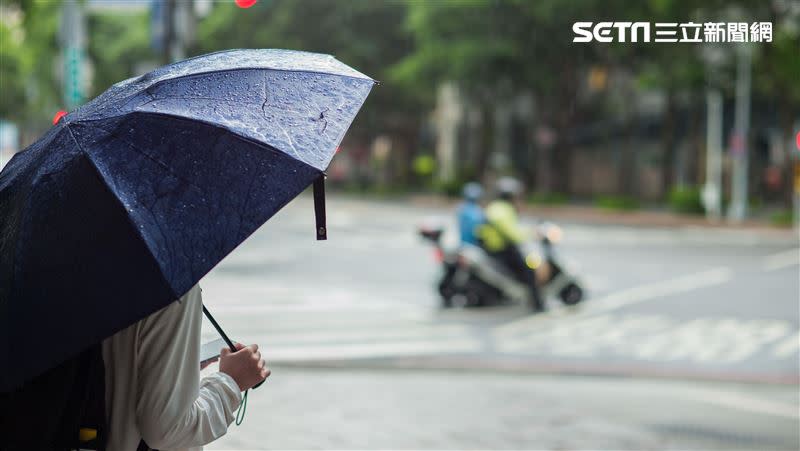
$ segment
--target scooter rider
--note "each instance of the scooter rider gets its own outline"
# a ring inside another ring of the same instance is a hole
[[[518,278],[529,286],[531,307],[534,312],[540,312],[545,310],[536,281],[536,275],[533,269],[528,266],[519,247],[527,238],[526,234],[519,224],[517,209],[514,204],[515,199],[521,193],[521,183],[512,177],[501,177],[496,184],[497,197],[486,207],[486,223],[480,227],[480,236],[482,244],[487,253],[500,262]]]
[[[461,244],[479,245],[478,228],[485,223],[485,215],[479,203],[483,190],[480,184],[476,182],[471,182],[464,185],[462,192],[464,201],[460,205],[457,213],[461,242]]]

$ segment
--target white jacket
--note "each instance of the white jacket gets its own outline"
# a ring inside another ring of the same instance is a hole
[[[142,438],[152,448],[162,451],[173,450],[197,450],[225,434],[241,401],[241,393],[235,381],[226,374],[217,372],[200,380],[199,358],[202,317],[202,300],[200,286],[196,286],[177,301],[103,341],[103,356],[105,364],[106,408],[109,430],[108,451],[135,451]]]

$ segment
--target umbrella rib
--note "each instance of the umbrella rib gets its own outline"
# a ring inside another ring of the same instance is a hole
[[[133,143],[121,137],[117,136],[117,138],[129,145],[132,149],[152,161],[168,171],[171,175],[189,185],[199,190],[201,189],[200,187],[176,173],[165,163],[141,149]],[[94,124],[86,124],[87,126],[98,129],[110,134],[110,131]]]
[[[267,117],[266,110],[267,109],[265,109],[269,99],[268,84],[268,77],[265,71],[264,76],[264,100],[261,106],[262,113],[266,120]]]
[[[119,136],[117,138],[129,145],[134,151],[157,164],[178,180],[183,182],[201,192],[203,191],[202,188],[185,178],[176,173],[170,166],[143,150],[133,143]],[[153,206],[149,206],[147,209],[153,217],[153,221],[162,237],[166,238],[167,235],[164,230],[160,222],[156,220],[154,215],[152,215]],[[90,127],[102,130],[105,132],[112,133],[107,130],[94,124],[85,124]],[[173,248],[171,250],[170,255],[174,255],[176,253]],[[164,241],[172,248],[171,243],[166,240]],[[157,202],[158,198],[154,201]]]

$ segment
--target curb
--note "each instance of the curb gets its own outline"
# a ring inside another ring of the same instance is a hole
[[[281,362],[274,361],[270,364],[276,367],[332,369],[393,370],[453,371],[474,371],[556,376],[607,377],[662,380],[736,383],[773,385],[800,385],[800,375],[785,373],[768,374],[764,373],[731,373],[711,370],[655,368],[644,365],[617,365],[569,364],[551,361],[523,361],[517,358],[452,356],[443,356],[434,358],[420,357],[348,359],[342,360],[317,360]]]

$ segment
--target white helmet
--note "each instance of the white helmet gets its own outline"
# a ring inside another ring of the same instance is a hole
[[[503,197],[513,197],[521,193],[522,189],[522,184],[516,179],[512,177],[508,176],[500,177],[496,182],[496,187],[497,195]]]

